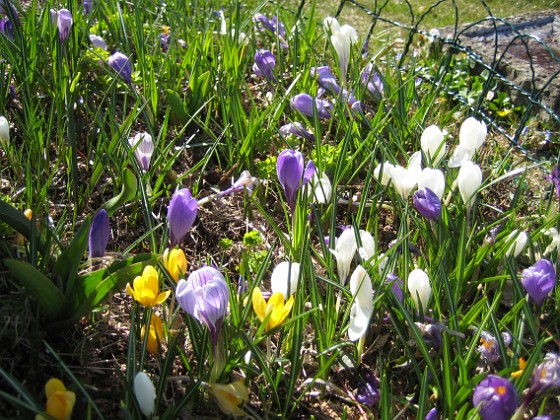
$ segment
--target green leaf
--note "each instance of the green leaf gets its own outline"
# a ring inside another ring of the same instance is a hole
[[[16,279],[24,286],[29,294],[35,298],[42,311],[47,315],[50,320],[56,320],[61,318],[66,313],[68,308],[67,301],[61,290],[48,278],[34,267],[26,262],[11,259],[7,259],[3,261]]]
[[[11,205],[0,199],[0,221],[5,223],[21,234],[29,240],[32,240],[32,222],[24,216],[23,212],[22,212]],[[34,239],[39,239],[38,247],[40,252],[43,253],[45,246],[42,239],[36,238]]]
[[[124,168],[122,179],[123,183],[121,191],[118,195],[107,201],[103,206],[110,215],[118,208],[122,205],[132,200],[136,195],[137,190],[138,186],[138,182],[133,172],[129,168]]]
[[[184,107],[183,102],[180,97],[177,93],[167,88],[166,93],[166,98],[171,107],[172,112],[175,117],[180,123],[185,124],[189,121],[189,118],[185,111]]]

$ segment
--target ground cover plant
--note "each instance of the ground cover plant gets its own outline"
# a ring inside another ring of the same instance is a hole
[[[439,34],[425,30],[382,42],[331,16],[317,15],[314,2],[289,10],[270,3],[68,1],[60,4],[16,3],[2,0],[0,111],[1,332],[0,411],[8,418],[167,418],[243,416],[254,418],[549,418],[560,413],[559,292],[558,284],[560,171],[557,166],[558,127],[508,101],[508,92],[486,72],[475,73],[469,57],[441,47]],[[498,131],[513,133],[513,144]]]

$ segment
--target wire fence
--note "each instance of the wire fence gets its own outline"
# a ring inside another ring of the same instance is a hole
[[[533,156],[520,146],[520,140],[529,119],[535,116],[551,130],[557,130],[560,126],[560,13],[553,11],[529,14],[515,18],[506,19],[494,16],[490,8],[484,0],[479,0],[478,4],[486,10],[488,16],[472,23],[460,25],[460,11],[455,0],[440,0],[425,8],[422,13],[414,14],[412,4],[407,0],[403,4],[408,10],[407,23],[389,19],[385,16],[384,9],[390,0],[379,1],[353,0],[341,0],[336,14],[337,18],[346,6],[355,7],[371,19],[367,39],[374,35],[379,23],[400,30],[405,36],[402,58],[414,47],[414,39],[421,35],[434,37],[433,33],[428,33],[423,22],[431,13],[436,13],[437,7],[453,7],[455,23],[445,28],[440,28],[440,34],[434,36],[442,45],[444,53],[438,74],[429,81],[438,85],[440,89],[471,108],[472,112],[502,134],[532,160]],[[453,55],[464,53],[473,62],[473,67],[486,72],[487,76],[475,103],[469,102],[445,85],[444,81],[448,72],[452,70],[450,63]],[[522,105],[521,117],[514,133],[504,128],[485,112],[482,105],[497,82],[505,90],[517,105]]]

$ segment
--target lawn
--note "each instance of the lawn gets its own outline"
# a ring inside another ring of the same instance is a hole
[[[347,2],[336,21],[337,4],[306,2],[281,6],[267,2],[161,1],[39,3],[2,1],[0,32],[0,320],[0,411],[5,418],[289,418],[524,419],[560,416],[560,387],[558,255],[560,251],[558,116],[513,100],[514,91],[476,56],[410,30],[424,12],[421,31],[485,18],[489,12],[478,2],[441,1],[433,10],[426,2],[363,3],[381,16],[366,47],[371,20],[363,10]],[[496,17],[558,7],[558,1],[486,2]]]

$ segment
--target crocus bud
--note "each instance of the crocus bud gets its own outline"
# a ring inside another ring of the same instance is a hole
[[[344,86],[346,87],[346,80],[349,60],[352,44],[356,44],[358,40],[358,36],[356,31],[352,26],[348,25],[341,26],[335,17],[326,17],[323,23],[325,29],[330,36],[330,39],[338,57],[342,81]]]
[[[13,39],[14,34],[13,31],[13,23],[7,18],[4,18],[0,19],[0,33],[2,33],[9,39]]]
[[[269,80],[274,80],[274,75],[273,71],[276,65],[276,60],[274,55],[268,50],[259,50],[255,52],[254,58],[255,62],[252,67],[253,71],[257,76],[265,78]]]
[[[464,203],[468,206],[471,204],[471,201],[482,183],[482,173],[480,167],[470,161],[466,161],[461,167],[457,179],[458,188]]]
[[[437,420],[438,418],[438,412],[436,408],[432,408],[427,414],[425,418],[425,420]]]
[[[160,317],[153,312],[150,318],[150,325],[148,329],[147,345],[147,349],[150,354],[155,355],[159,354],[160,350],[160,344],[163,339],[163,323]],[[146,325],[143,325],[141,331],[141,339],[144,340],[146,332]]]
[[[371,278],[362,266],[358,264],[350,279],[350,290],[354,299],[351,310],[350,317],[350,322],[348,332],[350,341],[356,341],[362,337],[367,330],[373,311],[373,292]]]
[[[442,208],[440,200],[436,194],[432,190],[428,188],[421,188],[416,191],[413,196],[413,203],[417,210],[424,218],[435,221],[439,220],[441,214]]]
[[[505,254],[507,257],[512,256],[516,258],[519,256],[525,247],[528,241],[528,237],[527,233],[523,231],[521,233],[517,230],[513,230],[507,238],[505,242],[511,244]]]
[[[165,268],[168,272],[172,279],[176,282],[178,281],[179,277],[185,275],[187,271],[188,265],[187,259],[182,249],[178,248],[174,248],[172,249],[166,248],[163,255],[163,264]]]
[[[241,380],[235,382],[227,384],[213,383],[209,384],[209,391],[216,401],[222,412],[226,415],[232,415],[236,417],[244,416],[247,414],[238,406],[249,399],[249,393],[247,388]]]
[[[310,181],[310,187],[308,191],[309,197],[311,201],[320,204],[325,204],[329,202],[331,198],[332,190],[332,185],[330,180],[324,172],[319,175],[316,171]]]
[[[351,263],[357,248],[354,228],[350,228],[343,231],[337,240],[335,249],[330,249],[331,253],[335,256],[337,263],[337,271],[340,283],[345,284],[350,268]]]
[[[107,45],[103,38],[94,34],[90,34],[89,37],[90,41],[93,45],[96,48],[100,48],[106,50],[107,50]]]
[[[151,158],[153,154],[155,147],[152,138],[150,134],[146,132],[138,133],[132,138],[128,139],[130,147],[134,149],[134,153],[137,160],[142,171],[146,172],[149,170]]]
[[[335,95],[338,95],[342,89],[339,85],[329,66],[322,66],[317,68],[313,67],[311,68],[310,73],[312,78],[316,78],[320,86],[327,91]]]
[[[363,261],[367,261],[371,259],[375,255],[376,249],[375,241],[372,235],[368,232],[364,230],[359,230],[361,246],[358,250],[358,252]]]
[[[431,125],[424,130],[421,136],[421,148],[424,154],[426,155],[433,166],[438,166],[445,155],[447,148],[444,138],[444,134],[437,125]]]
[[[464,121],[461,127],[459,138],[460,142],[449,161],[448,166],[451,167],[457,167],[461,166],[472,158],[476,151],[483,143],[487,134],[486,123],[478,121],[472,117],[471,117]]]
[[[399,165],[393,166],[390,170],[389,174],[394,187],[403,199],[406,200],[411,191],[417,183],[422,171],[421,164],[421,152],[415,152],[409,159],[407,169]]]
[[[182,243],[186,235],[191,228],[197,215],[198,209],[198,205],[197,200],[192,197],[190,190],[184,188],[176,191],[171,200],[168,209],[169,238],[172,246],[178,245]]]
[[[428,307],[427,305],[432,291],[428,275],[421,269],[416,269],[409,273],[408,280],[408,287],[409,291],[417,309],[420,309],[420,305],[425,313]]]
[[[130,60],[127,56],[122,53],[117,51],[111,55],[108,59],[108,63],[123,79],[127,84],[132,84],[132,69]]]
[[[67,390],[63,382],[56,378],[52,378],[45,384],[45,392],[47,399],[45,410],[50,417],[57,419],[70,419],[75,402],[76,397],[74,392]]]
[[[361,82],[366,88],[368,92],[372,95],[375,100],[380,100],[382,96],[384,88],[383,82],[380,76],[374,69],[374,64],[371,62],[366,65],[361,75]]]
[[[288,298],[297,291],[300,268],[300,264],[296,262],[290,262],[286,261],[280,263],[275,267],[271,276],[271,289],[273,293],[280,292],[286,300]]]
[[[509,419],[516,410],[518,401],[518,395],[516,390],[510,381],[495,375],[489,375],[479,383],[476,387],[473,394],[473,404],[477,409],[482,420],[488,420]]]
[[[554,288],[556,283],[556,273],[553,265],[548,259],[541,259],[532,266],[522,271],[521,282],[523,287],[527,292],[530,301],[534,303],[538,306],[541,306],[544,301],[549,295]]]
[[[142,413],[147,417],[150,418],[154,412],[155,408],[156,391],[154,386],[147,374],[143,372],[138,372],[134,379],[133,390],[140,409]]]
[[[215,267],[205,266],[190,274],[186,281],[182,279],[178,282],[176,290],[176,297],[179,304],[187,313],[209,328],[213,348],[217,345],[218,334],[222,326],[223,318],[226,314],[229,300],[229,289],[224,277]]]
[[[278,21],[278,17],[275,15],[270,19],[262,14],[258,13],[253,16],[253,21],[256,25],[257,29],[262,32],[267,32],[272,35],[277,35],[282,38],[286,36],[285,28],[282,22]]]
[[[305,129],[303,125],[299,122],[292,122],[294,123],[289,123],[283,126],[279,129],[281,135],[286,137],[290,134],[300,138],[304,138],[311,141],[315,141],[315,136],[310,132]]]
[[[298,191],[301,187],[309,182],[315,171],[315,164],[310,159],[304,169],[304,158],[300,151],[295,151],[290,149],[286,149],[279,154],[277,161],[277,174],[279,181],[283,187],[286,196],[286,200],[292,211],[294,210]]]
[[[96,214],[93,219],[90,229],[89,236],[89,258],[100,258],[104,256],[109,238],[110,230],[108,214],[105,209],[101,209]]]
[[[441,200],[443,196],[445,189],[445,177],[442,171],[438,169],[424,168],[421,172],[418,181],[418,189],[424,188],[428,188]]]
[[[9,144],[10,140],[10,129],[8,120],[3,116],[0,116],[0,145],[5,148]]]
[[[51,18],[51,22],[53,25],[56,21],[60,42],[63,43],[65,42],[69,35],[70,29],[73,23],[72,15],[70,11],[66,9],[62,9],[58,11],[52,9],[50,10]]]
[[[306,93],[302,93],[295,96],[290,100],[290,104],[291,108],[296,110],[307,116],[312,117],[314,116],[314,110],[316,109],[318,117],[323,118],[330,118],[331,116],[332,105],[329,101],[320,99],[318,98],[314,98],[310,95]]]
[[[374,170],[374,178],[382,184],[380,185],[387,186],[391,182],[392,176],[392,172],[396,167],[395,165],[387,161],[386,162],[377,166]]]
[[[403,281],[398,277],[394,274],[388,274],[386,278],[386,283],[387,283],[391,286],[391,290],[392,292],[398,300],[402,303],[403,301],[403,294],[402,290],[403,286]]]

